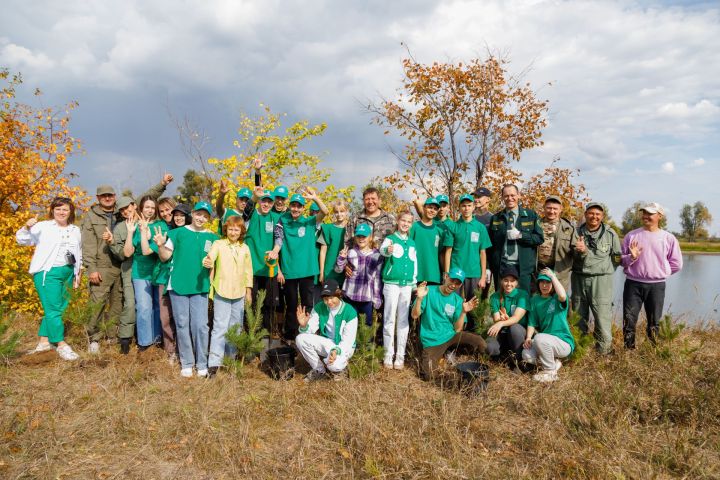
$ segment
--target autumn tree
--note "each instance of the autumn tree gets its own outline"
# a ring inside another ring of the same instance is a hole
[[[636,201],[632,206],[625,210],[621,222],[623,235],[635,229],[643,227],[641,207],[647,203],[646,201]],[[667,220],[665,216],[663,216],[660,221],[659,226],[664,229],[667,225]]]
[[[704,202],[698,201],[693,205],[685,204],[680,211],[680,218],[682,231],[682,235],[692,241],[698,238],[708,238],[708,228],[712,221],[712,216]]]
[[[207,201],[211,199],[213,192],[214,184],[211,178],[198,171],[189,168],[184,175],[183,182],[178,188],[178,194],[176,198],[177,201],[188,204],[191,206],[198,201],[203,200]]]
[[[374,116],[374,121],[386,129],[385,133],[396,132],[407,141],[401,153],[393,151],[401,166],[400,170],[385,179],[395,188],[409,188],[419,195],[432,195],[442,192],[449,194],[452,206],[458,193],[472,190],[484,184],[489,176],[503,176],[506,172],[500,171],[512,162],[517,162],[525,150],[541,145],[542,130],[547,124],[547,101],[537,99],[536,94],[522,78],[508,73],[506,60],[491,55],[484,60],[474,59],[467,63],[434,63],[430,65],[421,64],[411,56],[403,61],[403,82],[395,99],[383,99],[378,103],[371,103],[366,107]]]
[[[233,142],[239,153],[226,158],[212,158],[208,159],[213,179],[213,196],[219,195],[219,180],[224,177],[232,187],[226,202],[233,200],[229,196],[242,187],[253,188],[252,167],[253,160],[259,156],[263,159],[262,178],[264,188],[273,188],[279,185],[286,185],[293,193],[308,185],[317,188],[324,201],[328,202],[340,197],[350,201],[353,187],[339,188],[328,182],[333,169],[321,167],[321,157],[304,151],[304,145],[325,132],[327,125],[323,123],[312,125],[306,120],[296,122],[285,128],[281,126],[286,114],[273,113],[267,105],[261,105],[264,113],[255,118],[245,114],[241,115],[238,139]]]
[[[76,175],[65,171],[67,158],[81,148],[80,142],[71,136],[69,130],[71,111],[78,105],[74,101],[61,108],[35,107],[16,101],[17,89],[23,84],[20,74],[13,75],[6,69],[0,69],[2,103],[0,107],[0,208],[0,264],[2,283],[0,287],[0,301],[5,302],[12,311],[39,312],[40,308],[31,277],[27,272],[32,254],[32,249],[18,246],[15,241],[15,232],[32,216],[37,214],[41,219],[48,218],[48,207],[53,197],[60,196],[70,197],[79,208],[87,206],[89,199],[83,190],[69,185],[69,180]],[[34,93],[36,99],[42,95],[37,88]]]

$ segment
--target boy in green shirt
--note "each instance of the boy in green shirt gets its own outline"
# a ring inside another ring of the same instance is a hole
[[[195,366],[199,377],[207,377],[209,336],[208,317],[208,294],[210,287],[209,271],[203,266],[202,261],[211,249],[212,243],[220,237],[206,229],[212,211],[211,206],[206,202],[197,202],[193,209],[191,225],[175,229],[166,234],[156,228],[154,240],[158,247],[158,255],[163,262],[173,259],[173,265],[168,284],[177,331],[177,342],[181,366],[181,376],[192,377]]]
[[[440,253],[443,246],[445,233],[446,229],[443,224],[435,220],[439,209],[439,204],[434,197],[430,197],[425,201],[421,220],[414,223],[410,231],[410,238],[415,242],[417,253],[418,271],[417,278],[418,282],[425,282],[436,285],[440,284],[442,280],[440,261]]]
[[[466,347],[473,353],[481,353],[486,351],[486,343],[480,336],[463,331],[466,313],[472,310],[479,303],[476,297],[464,302],[457,292],[466,278],[462,269],[452,268],[441,286],[428,286],[426,281],[419,284],[417,290],[417,297],[412,309],[411,315],[415,320],[420,319],[420,340],[422,345],[421,368],[423,379],[431,379],[438,367],[438,362],[448,349],[454,347]]]
[[[532,297],[527,332],[522,357],[527,363],[535,364],[539,361],[542,371],[532,377],[535,381],[544,382],[552,382],[558,379],[557,373],[562,364],[559,358],[564,358],[570,355],[576,346],[567,321],[568,303],[567,295],[562,285],[552,270],[546,268],[540,271],[537,280],[540,293]]]

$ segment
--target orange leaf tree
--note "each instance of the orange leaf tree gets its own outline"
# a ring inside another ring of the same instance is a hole
[[[15,232],[32,216],[38,213],[41,219],[47,218],[47,208],[54,196],[64,196],[73,199],[77,207],[81,208],[87,205],[88,199],[86,193],[78,187],[69,186],[69,180],[74,174],[65,172],[66,159],[81,148],[79,141],[69,134],[70,112],[78,105],[75,101],[60,109],[43,107],[35,108],[16,101],[16,90],[23,83],[20,74],[11,75],[7,69],[0,69],[1,97],[0,118],[0,276],[3,281],[0,285],[0,302],[6,303],[8,308],[16,311],[39,312],[40,306],[33,285],[31,276],[27,273],[33,249],[18,246],[15,240]],[[42,95],[39,90],[35,90],[35,97]]]

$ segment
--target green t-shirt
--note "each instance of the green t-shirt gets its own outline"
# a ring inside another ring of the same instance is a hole
[[[168,240],[172,242],[173,252],[172,256],[173,264],[168,287],[180,295],[187,295],[208,293],[210,288],[209,274],[210,270],[202,266],[202,261],[209,251],[214,241],[220,238],[217,235],[207,230],[197,232],[186,226],[172,230],[168,234]]]
[[[227,219],[233,216],[242,216],[237,210],[230,208],[226,208],[223,215],[218,222],[217,233],[221,237],[223,234],[222,228],[225,223]]]
[[[451,268],[460,268],[465,272],[466,278],[479,278],[482,276],[480,259],[480,252],[491,247],[491,243],[485,226],[474,218],[469,221],[460,218],[449,231],[445,245],[453,248],[451,258]]]
[[[254,275],[265,277],[269,276],[268,268],[265,262],[265,253],[273,249],[274,244],[273,235],[273,231],[280,214],[270,211],[267,215],[262,215],[257,209],[250,218],[247,224],[247,232],[245,241],[250,250],[253,265]]]
[[[440,345],[450,340],[456,333],[454,328],[454,324],[458,319],[462,313],[462,299],[457,293],[453,292],[448,295],[443,295],[440,290],[440,286],[428,286],[428,294],[422,299],[421,308],[420,338],[423,348],[426,348]]]
[[[156,269],[156,265],[159,261],[159,256],[155,253],[147,255],[142,255],[141,238],[141,233],[138,227],[133,234],[133,245],[134,249],[132,269],[132,279],[137,279],[154,281],[154,273]],[[155,233],[155,229],[159,226],[163,233],[167,233],[168,229],[167,224],[161,220],[156,220],[148,225],[151,235],[151,239],[147,242],[151,249],[154,243],[152,239]],[[157,253],[157,248],[152,250]]]
[[[508,316],[512,316],[514,313],[516,308],[521,308],[527,311],[530,311],[530,299],[528,293],[524,290],[516,288],[508,294],[503,294],[503,299],[501,305],[501,292],[497,291],[492,294],[490,298],[490,305],[492,314],[499,312],[501,307],[504,307]],[[518,323],[527,328],[528,316],[527,312]]]
[[[345,227],[340,227],[333,224],[323,224],[321,228],[323,239],[327,248],[324,267],[324,271],[325,279],[335,279],[342,288],[345,275],[334,271],[334,267],[336,263],[338,255],[344,245]]]
[[[280,264],[283,275],[288,279],[302,278],[317,275],[319,271],[319,265],[316,253],[316,238],[315,234],[316,216],[301,216],[295,221],[288,212],[279,219],[283,224],[284,235],[280,258]]]
[[[536,294],[531,298],[528,325],[536,328],[537,332],[553,335],[566,342],[571,346],[571,353],[575,347],[575,343],[567,321],[567,316],[569,303],[568,299],[562,304],[554,293],[551,297],[546,297]]]
[[[438,284],[441,282],[441,273],[439,256],[444,239],[444,233],[447,229],[438,222],[434,222],[429,226],[424,225],[421,221],[416,221],[410,230],[409,236],[415,243],[417,254],[417,279],[418,283],[425,281]]]

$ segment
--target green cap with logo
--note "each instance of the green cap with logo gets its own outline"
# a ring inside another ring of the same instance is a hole
[[[306,202],[305,198],[300,194],[296,193],[292,195],[290,199],[290,203],[298,203],[303,206],[305,206]]]
[[[355,230],[354,235],[357,236],[367,237],[371,235],[372,231],[372,229],[370,225],[365,223],[362,223],[356,226]]]
[[[210,204],[208,202],[200,201],[201,202],[197,202],[194,206],[193,211],[198,211],[203,210],[207,212],[208,214],[212,215],[212,208]]]
[[[252,193],[250,189],[246,188],[242,188],[237,192],[236,197],[239,198],[245,198],[249,199],[252,198]]]
[[[440,194],[435,197],[438,203],[441,204],[443,203],[448,204],[449,202],[449,198],[448,196],[444,194]]]
[[[279,186],[277,187],[276,187],[273,193],[274,197],[287,198],[288,198],[288,191],[287,187],[283,186]]]
[[[273,200],[272,199],[274,198],[273,193],[273,192],[267,189],[266,188],[263,192],[262,197],[261,195],[260,200],[269,199]]]
[[[449,278],[452,279],[459,280],[460,282],[464,282],[465,278],[465,274],[463,270],[461,268],[455,267],[456,268],[451,268],[449,272],[448,273]]]
[[[474,197],[471,195],[466,193],[466,194],[461,195],[459,198],[459,203],[461,203],[464,201],[469,201],[474,202]]]

